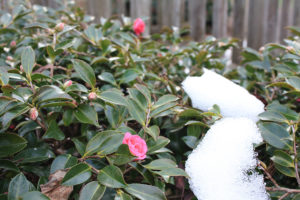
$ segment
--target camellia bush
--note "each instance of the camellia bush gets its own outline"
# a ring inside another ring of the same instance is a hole
[[[300,92],[299,64],[300,60],[299,29],[291,28],[297,36],[286,40],[286,46],[277,44],[268,44],[258,52],[247,48],[243,53],[244,60],[240,67],[230,70],[224,70],[228,60],[223,56],[226,50],[237,45],[235,39],[217,40],[211,36],[201,43],[187,41],[187,30],[165,29],[162,33],[144,37],[142,33],[145,25],[142,19],[117,18],[101,19],[100,24],[94,23],[92,17],[84,14],[82,10],[74,6],[71,1],[63,4],[56,10],[32,4],[28,1],[10,1],[12,9],[10,13],[2,11],[0,21],[0,172],[0,199],[16,200],[49,199],[59,200],[70,199],[81,200],[104,199],[140,199],[144,200],[194,198],[187,181],[188,177],[184,170],[184,165],[188,155],[199,142],[214,121],[222,117],[216,104],[208,113],[192,108],[189,99],[181,87],[182,81],[189,75],[201,75],[203,67],[214,70],[246,88],[266,104],[266,111],[260,115],[259,126],[265,142],[255,147],[260,159],[257,170],[265,174],[267,187],[273,200],[283,196],[287,199],[298,199],[300,179],[298,170],[299,150],[299,122]]]

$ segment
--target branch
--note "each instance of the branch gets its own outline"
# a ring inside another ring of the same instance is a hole
[[[280,187],[279,185],[276,181],[267,170],[268,169],[265,169],[261,163],[263,162],[259,160],[259,163],[258,164],[262,169],[267,176],[277,188],[281,188]]]
[[[300,185],[300,180],[298,168],[297,152],[296,135],[297,128],[297,124],[292,126],[293,136],[293,141],[294,145],[293,143],[294,157],[295,157],[294,162],[295,167],[296,179],[299,187]]]

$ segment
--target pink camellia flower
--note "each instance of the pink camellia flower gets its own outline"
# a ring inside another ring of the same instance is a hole
[[[95,100],[97,96],[95,92],[90,92],[88,95],[88,99],[91,100]]]
[[[122,142],[123,144],[127,144],[132,155],[137,156],[137,159],[135,160],[142,160],[146,158],[146,154],[148,149],[147,150],[147,145],[144,139],[137,135],[131,135],[131,133],[127,132],[124,137]]]
[[[136,34],[136,35],[140,36],[139,35],[144,32],[145,28],[145,24],[143,20],[141,18],[137,18],[134,22],[133,27],[133,29]]]
[[[35,108],[31,108],[29,112],[30,118],[32,120],[36,120],[38,116],[38,112],[36,108],[34,107]]]
[[[300,102],[300,98],[297,98],[296,101],[299,102]]]
[[[64,83],[64,87],[66,88],[72,85],[72,80],[69,80]]]
[[[11,41],[10,43],[10,47],[15,47],[16,45],[16,41]]]
[[[56,31],[60,32],[64,30],[64,25],[66,24],[62,23],[60,23],[56,25],[55,28]]]
[[[8,61],[13,61],[13,57],[11,56],[7,56],[6,59]]]
[[[24,72],[23,66],[21,64],[20,67],[21,72]]]

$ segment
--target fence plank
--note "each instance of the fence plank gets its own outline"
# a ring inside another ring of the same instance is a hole
[[[293,0],[285,0],[282,2],[281,11],[281,18],[279,27],[280,29],[280,37],[279,35],[280,41],[283,41],[283,39],[287,38],[288,34],[289,36],[289,32],[286,28],[287,26],[291,26],[293,23],[293,7],[292,9],[293,4]]]
[[[130,0],[130,14],[131,18],[136,19],[134,18],[142,17],[149,18],[145,21],[146,25],[144,35],[148,35],[150,34],[151,10],[151,0]]]
[[[205,38],[206,30],[206,6],[207,0],[190,0],[188,1],[189,17],[189,21],[191,32],[191,36],[193,39],[198,41],[203,39]]]
[[[161,3],[161,8],[160,12],[162,13],[162,25],[165,26],[171,27],[172,26],[180,27],[181,15],[180,17],[181,11],[180,13],[181,0],[163,0]]]
[[[249,5],[249,10],[248,27],[248,31],[247,38],[248,46],[257,50],[264,44],[264,30],[266,27],[265,23],[266,23],[267,18],[266,9],[266,1],[258,0],[250,0]]]
[[[241,59],[240,55],[241,51],[241,46],[242,48],[243,41],[245,38],[245,21],[246,5],[246,1],[244,0],[236,0],[234,1],[233,16],[234,20],[233,29],[233,37],[240,39],[239,44],[240,49],[234,48],[233,51],[233,56],[232,56],[234,64],[235,63],[240,63]]]
[[[213,3],[213,29],[212,33],[215,37],[219,38],[226,37],[227,35],[227,17],[228,1],[226,0],[214,0]]]
[[[112,13],[111,4],[111,0],[88,0],[87,2],[86,0],[87,6],[87,13],[91,15],[95,16],[96,23],[97,22],[99,22],[101,17],[108,18],[110,17]]]
[[[126,1],[124,0],[115,0],[114,3],[114,7],[113,11],[114,9],[114,14],[116,14],[120,16],[123,15],[125,15],[125,5]]]
[[[294,5],[295,3],[294,8],[294,17],[293,15],[294,21],[294,26],[296,26],[300,27],[300,2],[299,0],[295,0]]]
[[[278,20],[279,16],[278,17],[279,9],[279,1],[277,0],[268,0],[267,3],[267,28],[265,28],[264,35],[264,43],[277,42],[279,39],[279,30],[278,28],[279,24]]]

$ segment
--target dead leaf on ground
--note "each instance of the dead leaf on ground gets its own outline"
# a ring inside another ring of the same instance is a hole
[[[49,176],[49,179],[48,183],[41,185],[40,186],[42,193],[49,197],[52,200],[68,200],[69,195],[70,195],[73,190],[73,186],[63,186],[60,184],[61,182],[68,170],[57,170],[57,171]]]

